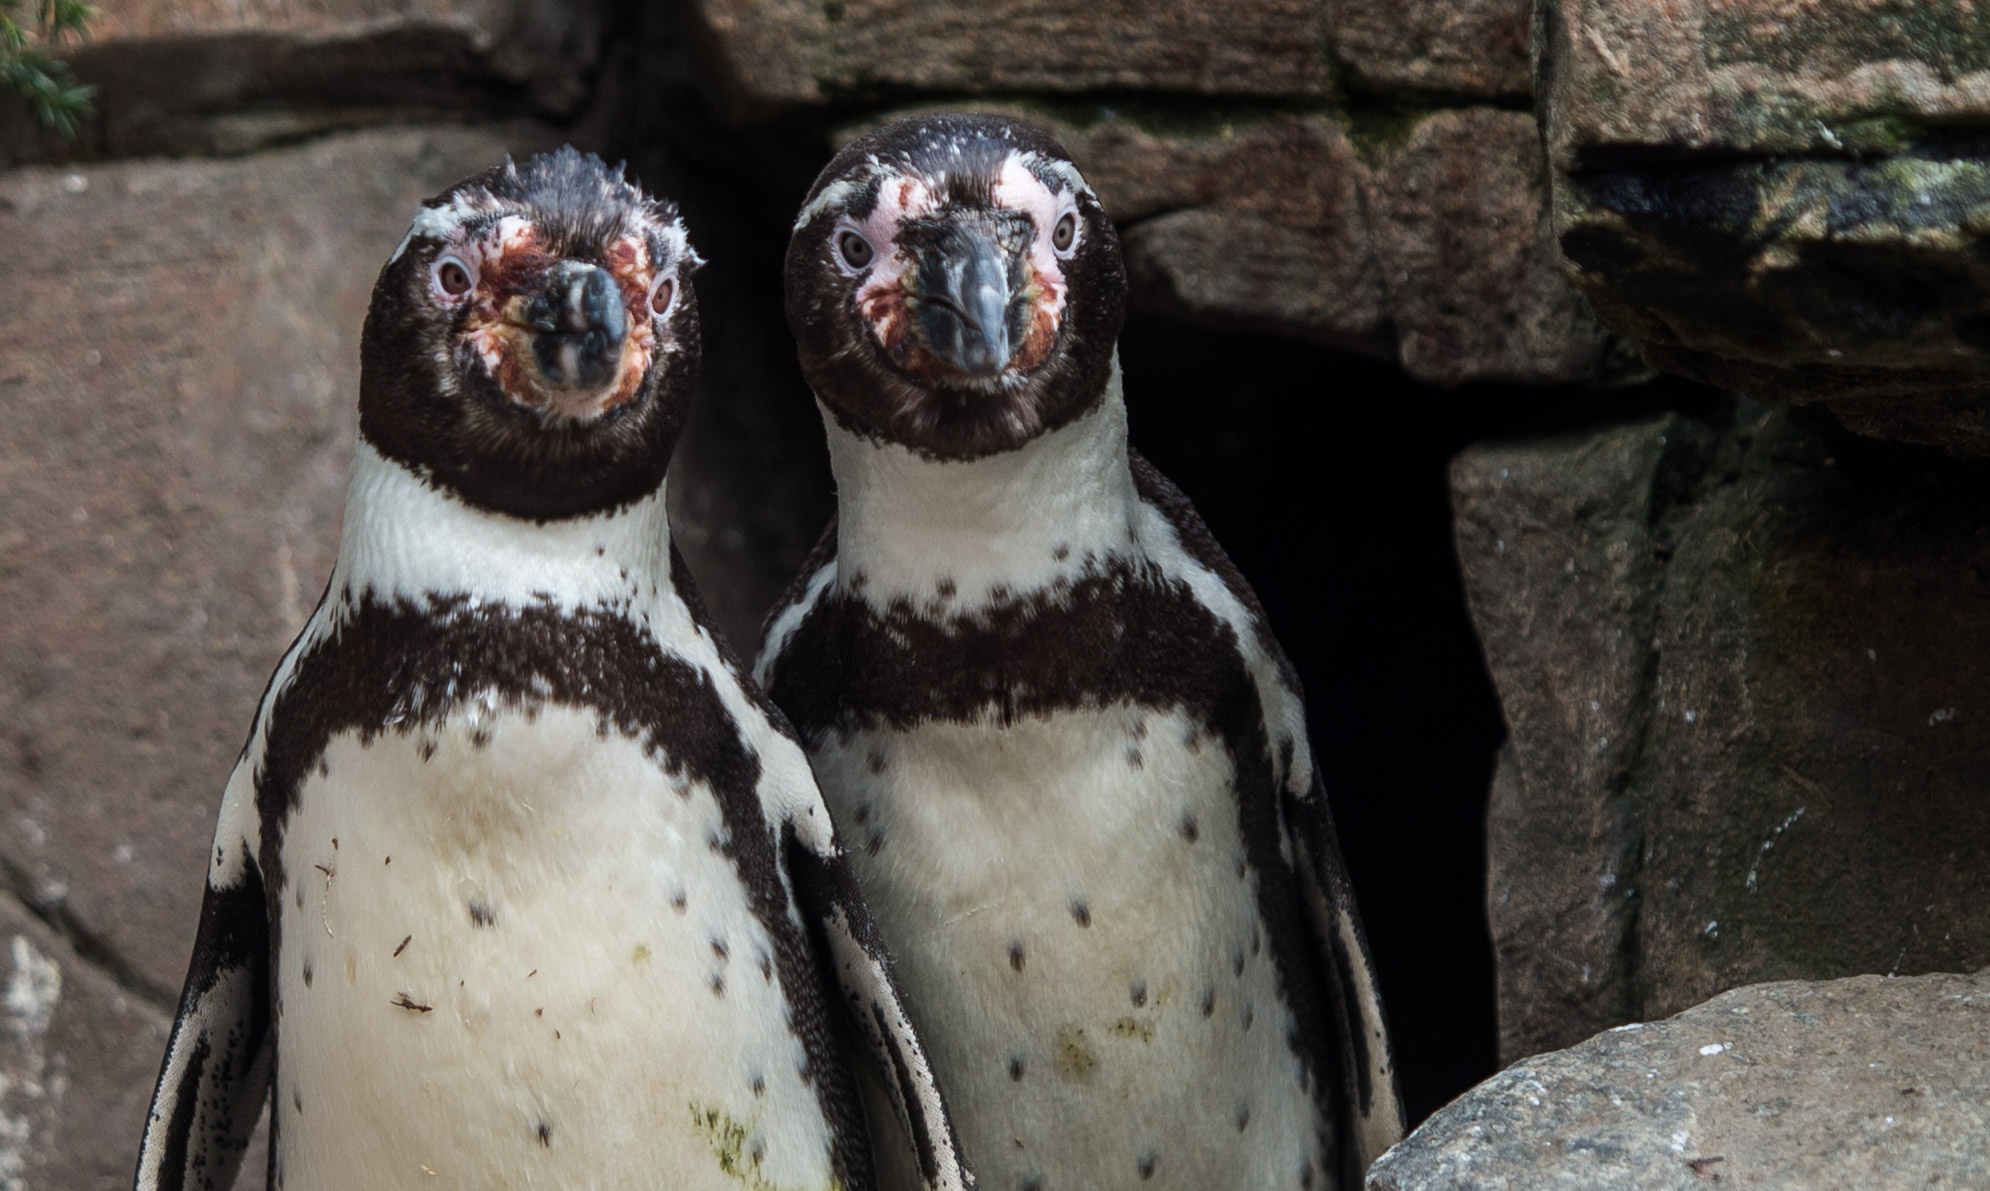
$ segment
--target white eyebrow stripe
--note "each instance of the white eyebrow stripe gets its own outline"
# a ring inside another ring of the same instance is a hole
[[[844,204],[857,187],[850,179],[840,178],[824,187],[818,195],[803,207],[791,230],[798,231],[823,213]]]

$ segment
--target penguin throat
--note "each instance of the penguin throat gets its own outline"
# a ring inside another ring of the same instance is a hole
[[[961,615],[1081,576],[1112,558],[1141,554],[1119,367],[1115,356],[1102,399],[1086,415],[1011,450],[970,460],[938,460],[847,430],[826,406],[823,411],[838,492],[837,583],[845,592],[881,608],[900,600],[945,615]]]

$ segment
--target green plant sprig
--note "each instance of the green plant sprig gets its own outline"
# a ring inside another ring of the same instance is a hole
[[[72,141],[77,133],[77,121],[91,113],[95,87],[77,82],[69,66],[50,51],[69,36],[82,37],[99,13],[83,0],[0,0],[0,88],[24,98],[42,126]]]

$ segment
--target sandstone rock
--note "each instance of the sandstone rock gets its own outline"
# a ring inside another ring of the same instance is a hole
[[[1709,154],[1872,154],[1893,152],[1938,126],[1983,125],[1990,116],[1990,11],[1968,3],[1799,3],[1788,0],[1542,0],[1537,16],[1537,79],[1551,151],[1560,170],[1598,169],[1619,152],[1650,162]]]
[[[745,108],[806,104],[893,93],[1067,93],[1107,90],[1260,97],[1320,97],[1330,92],[1333,80],[1321,20],[1311,0],[1252,0],[1245,4],[1212,5],[1190,0],[1144,0],[1100,6],[1072,0],[1010,0],[981,4],[926,4],[897,0],[693,0],[691,11],[719,85]]]
[[[1773,979],[1973,969],[1990,962],[1990,806],[1979,795],[1990,775],[1990,677],[1976,661],[1990,649],[1990,476],[1919,450],[1874,445],[1747,403],[1713,425],[1680,415],[1564,440],[1469,449],[1452,468],[1458,545],[1471,607],[1511,729],[1489,816],[1490,907],[1499,964],[1501,1051],[1509,1059],[1568,1044],[1604,1026],[1671,1013],[1730,987]]]
[[[1356,86],[1383,93],[1423,92],[1480,97],[1523,96],[1531,86],[1529,57],[1530,9],[1526,0],[1328,0],[1328,31],[1335,53]]]
[[[464,115],[485,121],[519,111],[569,116],[586,100],[606,29],[606,6],[598,0],[323,0],[241,3],[230,0],[114,0],[104,5],[87,41],[64,52],[80,79],[97,86],[96,111],[74,147],[40,134],[20,103],[0,104],[0,165],[83,156],[240,152],[317,133],[419,113]]]
[[[418,201],[503,155],[544,144],[541,130],[396,130],[337,137],[247,160],[116,164],[72,170],[28,168],[0,176],[0,286],[11,298],[0,328],[0,502],[9,512],[0,536],[0,652],[0,860],[39,909],[92,949],[126,986],[163,1007],[176,999],[193,934],[216,805],[268,674],[312,607],[330,570],[355,419],[359,329],[376,271],[400,238]]]
[[[1476,108],[1440,112],[1418,121],[1403,142],[1365,175],[1366,204],[1403,367],[1417,378],[1439,384],[1479,381],[1558,383],[1597,378],[1604,357],[1605,334],[1562,273],[1550,226],[1546,164],[1533,118],[1523,113]]]
[[[1925,415],[1945,403],[1981,403],[1990,391],[1990,142],[1990,13],[1966,4],[1795,4],[1774,0],[1687,0],[1662,6],[1628,0],[1551,0],[1540,7],[1537,67],[1545,129],[1555,169],[1555,230],[1571,275],[1607,327],[1642,341],[1653,363],[1708,382],[1776,401],[1910,401]],[[1990,437],[1953,423],[1919,431],[1965,453],[1990,453]],[[1883,414],[1852,419],[1871,430],[1894,420]]]
[[[1852,1187],[1881,1191],[1990,1184],[1990,973],[1894,979],[1866,976],[1821,983],[1785,982],[1744,987],[1657,1023],[1627,1026],[1509,1068],[1442,1109],[1370,1168],[1369,1191],[1552,1191],[1696,1189],[1714,1185],[1787,1189]]]

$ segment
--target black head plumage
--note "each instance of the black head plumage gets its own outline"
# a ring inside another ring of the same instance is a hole
[[[1105,393],[1125,304],[1126,280],[1116,231],[1065,150],[1050,135],[1022,121],[989,114],[954,113],[896,120],[843,147],[819,176],[796,223],[786,262],[787,310],[806,376],[841,426],[868,437],[899,443],[929,457],[960,460],[1010,450],[1093,409]]]
[[[508,160],[429,199],[377,281],[362,340],[361,434],[369,445],[480,508],[539,521],[584,515],[619,507],[657,490],[688,411],[699,353],[698,317],[690,276],[699,264],[673,204],[649,196],[599,159],[568,147],[519,164]]]

